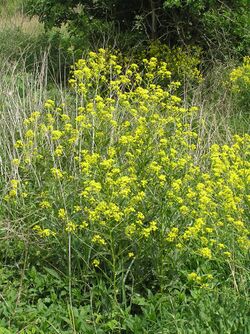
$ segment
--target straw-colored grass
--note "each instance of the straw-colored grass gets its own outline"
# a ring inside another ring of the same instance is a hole
[[[0,31],[6,29],[15,28],[19,28],[22,32],[34,35],[41,33],[43,30],[43,26],[36,17],[30,18],[24,13],[23,1],[13,0],[11,1],[4,1],[0,2]]]

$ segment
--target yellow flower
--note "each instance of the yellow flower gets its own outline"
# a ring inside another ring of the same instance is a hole
[[[15,189],[11,189],[13,190],[10,190],[8,194],[10,198],[11,197],[16,197],[17,195],[17,190]]]
[[[175,227],[174,226],[168,234],[166,238],[166,241],[171,242],[172,242],[176,239],[178,235],[179,229]]]
[[[70,119],[69,115],[65,114],[62,114],[61,117],[62,121],[66,121],[65,122],[70,120]]]
[[[198,277],[197,273],[193,272],[191,274],[190,272],[187,276],[189,281],[196,281],[197,277]]]
[[[22,148],[24,144],[23,143],[21,140],[17,140],[15,144],[14,143],[15,148]]]
[[[13,179],[10,181],[11,186],[13,189],[17,189],[18,188],[19,180]]]
[[[45,102],[44,106],[46,110],[47,109],[53,109],[55,106],[55,102],[53,100],[49,99]]]
[[[97,244],[104,245],[106,244],[106,241],[99,235],[97,234],[93,236],[92,241],[92,242]]]
[[[52,133],[52,140],[58,140],[62,137],[63,133],[62,131],[57,130],[53,130]]]
[[[53,167],[52,169],[51,167],[51,172],[54,177],[58,179],[59,179],[63,178],[63,174],[61,170],[57,168]]]
[[[87,228],[89,224],[85,221],[83,221],[80,225],[79,227],[83,229],[86,229]]]
[[[40,237],[45,238],[51,236],[55,236],[56,234],[56,232],[54,232],[51,230],[47,228],[46,229],[42,229],[39,225],[35,225],[33,228],[33,230],[37,232],[37,233]]]
[[[51,208],[51,204],[47,201],[45,200],[41,202],[40,201],[39,205],[41,208],[45,208],[46,209]]]
[[[231,252],[227,251],[222,253],[227,257],[231,257]]]
[[[67,218],[67,213],[65,209],[62,208],[58,210],[58,217],[64,220]]]
[[[75,206],[74,207],[74,213],[80,212],[82,210],[81,206],[77,205]]]
[[[135,235],[135,233],[137,229],[135,224],[133,223],[131,224],[126,226],[125,230],[125,234],[129,237],[131,237],[134,233]]]
[[[55,150],[55,155],[59,157],[62,156],[63,152],[63,146],[62,145],[58,145]]]
[[[184,205],[180,207],[180,211],[183,215],[187,215],[189,212],[189,208],[186,206]]]
[[[95,267],[99,267],[100,263],[101,262],[97,259],[95,259],[92,261],[92,265]]]
[[[73,222],[72,221],[68,221],[65,228],[66,232],[72,233],[73,231],[74,233],[77,228],[77,225]]]
[[[31,130],[29,130],[25,133],[25,137],[28,139],[33,139],[35,136],[34,132],[32,131],[34,130],[29,129]]]
[[[200,248],[198,251],[199,254],[203,257],[208,259],[212,259],[212,254],[211,249],[207,248],[209,247],[203,247],[205,248]]]

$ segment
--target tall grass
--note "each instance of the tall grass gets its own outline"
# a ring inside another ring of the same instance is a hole
[[[16,0],[6,1],[2,0],[0,4],[0,18],[1,16],[0,25],[0,31],[7,29],[19,29],[23,32],[31,35],[38,34],[44,30],[42,24],[39,24],[38,19],[34,17],[32,19],[28,18],[24,11],[24,0]]]

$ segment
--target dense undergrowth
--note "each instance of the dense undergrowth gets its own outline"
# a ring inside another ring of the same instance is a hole
[[[1,60],[0,107],[0,334],[61,333],[162,333],[246,333],[250,332],[249,293],[249,266],[250,140],[249,127],[250,85],[249,58],[228,60],[226,64],[220,62],[205,64],[203,51],[198,47],[169,47],[158,42],[151,43],[147,50],[134,52],[133,57],[101,48],[95,52],[83,50],[81,59],[74,61],[80,54],[69,48],[67,36],[56,30],[49,33],[41,33],[41,27],[34,21],[36,34],[27,33],[22,26],[0,30]],[[10,46],[7,41],[11,35],[14,41]],[[13,15],[13,9],[10,5],[9,16]]]

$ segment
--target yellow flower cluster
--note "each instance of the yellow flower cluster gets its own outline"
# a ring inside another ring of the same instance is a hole
[[[229,78],[230,78],[231,88],[234,95],[234,99],[239,102],[239,105],[242,111],[247,112],[249,111],[250,105],[250,56],[246,56],[243,60],[243,64],[242,65],[237,67],[231,71]]]
[[[38,225],[35,225],[33,228],[33,229],[40,237],[44,238],[52,236],[55,236],[56,234],[55,232],[50,230],[50,229],[47,228],[43,229]]]
[[[178,261],[187,261],[191,257],[198,258],[197,262],[211,263],[219,259],[220,263],[230,261],[232,248],[236,257],[250,248],[248,216],[250,201],[250,136],[236,136],[230,145],[212,145],[208,153],[200,158],[197,164],[196,145],[199,139],[190,122],[196,117],[197,107],[187,109],[181,106],[181,99],[174,93],[180,83],[171,80],[168,64],[154,57],[144,60],[141,65],[120,63],[118,55],[111,55],[102,49],[97,52],[91,52],[88,58],[79,60],[72,68],[70,83],[75,99],[74,105],[57,104],[51,100],[46,101],[43,112],[33,114],[24,121],[23,130],[14,145],[16,163],[12,164],[12,174],[19,172],[20,181],[11,180],[6,200],[8,204],[14,196],[20,208],[29,201],[38,207],[44,226],[36,225],[35,230],[42,238],[56,233],[58,241],[69,233],[78,237],[89,250],[87,260],[96,268],[106,257],[108,266],[115,256],[123,258],[124,263],[144,257],[152,258],[152,249],[162,255],[157,258],[162,264],[156,263],[156,271],[163,267],[166,258],[180,254]],[[29,196],[18,201],[18,184]],[[25,185],[25,180],[30,180],[29,185]]]
[[[211,284],[213,279],[213,275],[209,274],[203,275],[201,276],[196,273],[197,272],[192,272],[187,275],[187,277],[189,282],[193,284],[195,284],[201,287],[202,288],[207,288],[211,287]]]
[[[202,80],[202,76],[200,71],[199,66],[201,62],[201,49],[197,47],[191,46],[193,47],[185,47],[185,49],[178,47],[171,49],[168,45],[160,43],[159,41],[154,41],[149,45],[148,52],[151,57],[155,57],[159,59],[164,60],[167,64],[168,68],[170,68],[174,76],[174,77],[181,78],[185,77],[196,82],[200,82]]]
[[[13,198],[15,199],[17,197],[18,191],[19,180],[13,179],[11,180],[10,181],[10,188],[8,192],[4,197],[5,200],[8,201]]]
[[[232,88],[235,92],[239,93],[246,90],[249,90],[250,84],[250,56],[245,56],[247,57],[244,57],[242,66],[240,66],[234,69],[230,74],[230,80],[232,83]]]

